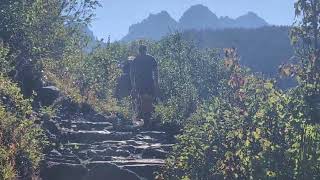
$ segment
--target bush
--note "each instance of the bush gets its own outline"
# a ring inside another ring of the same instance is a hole
[[[45,141],[41,128],[35,124],[36,118],[33,113],[30,99],[24,99],[18,87],[7,78],[0,74],[0,147],[0,179],[6,179],[29,178],[34,176],[38,169],[39,162],[42,158],[42,149]]]
[[[319,161],[320,153],[319,145],[320,141],[320,126],[309,124],[308,120],[311,114],[303,95],[304,91],[298,88],[286,93],[274,88],[274,82],[263,79],[243,71],[234,59],[234,50],[228,50],[228,55],[225,61],[230,73],[230,80],[225,83],[226,91],[222,91],[219,96],[214,98],[211,102],[202,105],[189,119],[182,135],[178,136],[178,142],[172,154],[168,159],[165,167],[160,177],[167,179],[234,179],[238,178],[243,179],[319,179],[320,165]]]

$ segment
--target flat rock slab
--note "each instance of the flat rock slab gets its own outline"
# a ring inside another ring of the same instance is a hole
[[[46,164],[42,166],[41,173],[40,175],[43,180],[85,180],[85,178],[84,178],[88,173],[88,171],[86,167],[82,165],[78,164],[58,163],[47,162]]]
[[[161,159],[165,159],[167,156],[168,154],[169,153],[161,149],[155,148],[146,148],[148,149],[144,149],[142,152],[142,158],[148,158],[152,159],[150,158]]]
[[[132,132],[113,132],[105,130],[106,131],[65,131],[63,135],[63,139],[68,142],[79,143],[92,143],[101,142],[109,140],[119,140],[117,141],[123,140],[127,140],[135,136],[134,135]]]
[[[86,167],[89,169],[89,172],[87,176],[86,175],[86,179],[91,180],[141,180],[141,178],[135,173],[129,170],[121,168],[111,163],[105,162],[92,162],[86,165]]]
[[[156,177],[156,172],[159,172],[161,170],[161,166],[160,166],[156,164],[138,164],[134,165],[129,165],[123,166],[123,168],[134,172],[138,174],[141,177],[143,177],[147,179],[148,180],[154,180]]]
[[[111,129],[113,128],[112,123],[108,122],[99,122],[81,121],[71,121],[69,122],[64,122],[63,127],[72,127],[72,129],[79,130],[106,130]]]
[[[115,165],[111,163],[105,162],[89,162],[86,166],[77,164],[59,163],[47,162],[45,166],[42,166],[41,173],[40,177],[44,180],[141,180],[141,178],[135,173],[127,169],[122,168]]]
[[[141,164],[157,165],[161,166],[164,165],[165,161],[162,159],[127,159],[121,158],[123,159],[118,158],[120,159],[115,159],[111,162],[109,163],[113,163],[120,166],[134,165]]]

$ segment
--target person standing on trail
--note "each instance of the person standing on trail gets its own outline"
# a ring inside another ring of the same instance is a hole
[[[132,90],[131,82],[130,77],[130,72],[131,62],[136,58],[133,56],[129,56],[128,59],[123,62],[120,66],[122,70],[122,74],[121,75],[117,81],[116,94],[116,96],[118,99],[122,99],[126,97],[130,96],[130,94]]]
[[[153,107],[153,103],[155,100],[158,93],[159,88],[158,83],[158,72],[157,63],[155,59],[151,56],[147,54],[147,48],[144,44],[139,47],[139,53],[137,57],[132,61],[130,71],[132,90],[132,94],[136,101],[137,111],[137,119],[144,119],[144,127],[151,127],[151,116],[154,109]]]

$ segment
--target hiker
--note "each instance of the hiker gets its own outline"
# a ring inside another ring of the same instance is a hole
[[[147,54],[147,48],[144,44],[139,47],[139,53],[137,57],[132,61],[130,71],[132,90],[132,94],[136,101],[137,119],[143,119],[145,128],[150,128],[151,124],[151,119],[152,113],[154,109],[153,104],[157,96],[159,87],[158,84],[158,72],[157,63],[155,59],[151,56]]]
[[[130,94],[132,90],[130,76],[130,70],[131,62],[136,58],[133,56],[129,56],[121,65],[122,72],[123,72],[117,81],[116,93],[116,97],[119,99],[122,99],[126,97],[130,96]]]

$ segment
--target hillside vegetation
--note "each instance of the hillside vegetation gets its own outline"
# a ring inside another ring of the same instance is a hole
[[[35,100],[42,87],[51,84],[43,74],[44,70],[43,66],[48,62],[52,62],[61,60],[65,57],[67,53],[79,48],[70,49],[75,44],[79,44],[79,40],[75,38],[78,26],[83,25],[90,21],[92,14],[92,10],[98,5],[96,1],[71,1],[55,0],[51,1],[39,0],[24,1],[6,0],[0,1],[0,179],[6,180],[23,179],[37,179],[39,172],[39,165],[43,157],[43,151],[47,144],[45,134],[41,127],[43,115],[40,102]]]

